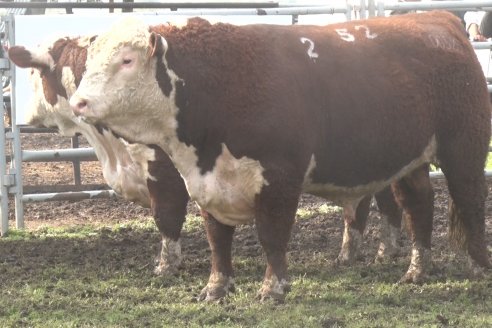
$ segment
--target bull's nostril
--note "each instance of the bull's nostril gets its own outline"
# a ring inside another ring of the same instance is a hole
[[[83,114],[86,110],[88,105],[87,101],[83,99],[78,99],[73,102],[72,107],[73,113],[77,116],[83,115]]]
[[[84,100],[80,101],[77,105],[77,107],[79,110],[82,109],[87,106],[87,102]]]

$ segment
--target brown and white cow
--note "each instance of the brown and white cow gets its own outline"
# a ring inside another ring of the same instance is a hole
[[[191,198],[210,214],[205,224],[212,253],[212,267],[209,281],[200,298],[209,299],[224,296],[234,283],[231,253],[232,234],[236,225],[254,221],[267,259],[266,273],[259,294],[263,298],[283,299],[288,288],[286,252],[300,194],[304,191],[336,201],[345,207],[345,215],[353,217],[356,207],[364,196],[381,190],[391,184],[408,220],[412,241],[411,263],[402,281],[420,281],[430,260],[433,207],[433,192],[428,173],[429,162],[438,163],[446,177],[452,201],[450,212],[450,235],[481,267],[490,267],[485,240],[484,202],[487,193],[484,170],[490,136],[490,104],[482,70],[458,20],[447,12],[430,12],[336,24],[325,26],[294,26],[210,24],[200,19],[191,19],[185,27],[154,30],[134,19],[125,20],[97,38],[89,47],[86,73],[70,101],[75,113],[93,124],[103,124],[129,141],[157,145],[167,153],[184,179]]]
[[[27,120],[29,124],[48,127],[56,127],[63,135],[72,136],[78,133],[82,134],[93,148],[100,163],[105,180],[114,191],[122,197],[146,207],[151,207],[154,218],[162,237],[162,244],[155,273],[162,275],[176,272],[182,261],[180,239],[180,234],[185,218],[187,205],[189,198],[183,180],[166,154],[158,147],[126,142],[105,128],[97,128],[78,119],[72,114],[67,98],[72,95],[80,81],[85,70],[85,61],[90,38],[60,38],[53,42],[49,42],[33,50],[28,50],[22,47],[14,46],[9,49],[9,58],[20,67],[32,67],[30,80],[34,91],[30,103]]]
[[[150,206],[151,200],[155,219],[162,236],[162,247],[156,272],[162,274],[175,271],[181,262],[179,238],[186,211],[187,196],[184,184],[177,171],[163,151],[158,147],[126,142],[105,128],[96,128],[75,117],[67,101],[67,97],[74,93],[85,70],[86,51],[88,44],[96,38],[68,38],[64,37],[32,50],[19,46],[10,47],[10,59],[20,67],[30,67],[34,92],[27,118],[29,124],[58,128],[61,133],[68,136],[81,133],[93,147],[102,166],[104,179],[123,198],[136,202],[146,207]],[[377,262],[396,255],[400,252],[398,242],[401,222],[401,213],[389,188],[374,195],[383,216],[381,231],[381,241],[376,257]],[[357,207],[356,220],[346,215],[344,237],[337,264],[351,264],[356,258],[366,224],[371,197],[366,197]]]

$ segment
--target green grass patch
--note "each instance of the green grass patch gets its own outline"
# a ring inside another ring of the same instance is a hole
[[[260,286],[265,265],[263,255],[252,255],[238,248],[233,261],[236,268],[236,291],[221,304],[197,302],[195,298],[206,283],[209,271],[208,252],[200,218],[190,217],[186,225],[183,239],[185,260],[183,269],[179,274],[167,277],[154,277],[152,258],[156,255],[159,236],[151,220],[111,226],[85,226],[54,228],[45,227],[33,232],[12,230],[8,237],[0,239],[0,274],[2,287],[0,291],[0,317],[1,327],[279,327],[492,327],[492,278],[489,272],[483,279],[473,281],[451,275],[450,279],[439,279],[420,286],[394,284],[407,267],[407,258],[402,258],[393,263],[374,265],[358,264],[349,268],[333,267],[312,254],[312,249],[292,250],[305,261],[290,264],[292,289],[285,304],[258,303],[254,297]],[[322,206],[312,211],[324,212],[333,210]]]

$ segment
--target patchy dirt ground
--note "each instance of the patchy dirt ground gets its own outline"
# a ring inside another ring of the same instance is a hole
[[[40,226],[75,225],[93,223],[113,224],[136,219],[146,219],[151,215],[149,210],[121,199],[95,199],[76,202],[66,201],[27,203],[24,208],[26,229],[35,229]],[[302,197],[300,207],[307,210],[313,210],[315,214],[309,220],[299,220],[295,227],[290,247],[293,253],[297,250],[309,247],[313,253],[324,253],[328,261],[336,256],[340,246],[343,226],[339,213],[325,214],[316,214],[316,210],[326,201],[307,195]],[[73,184],[73,172],[71,163],[60,162],[50,163],[23,163],[24,186],[28,186]],[[434,260],[445,262],[452,257],[447,240],[447,206],[448,198],[446,185],[442,179],[433,181],[435,189],[435,213],[433,239]],[[70,139],[51,133],[49,134],[22,134],[22,149],[45,149],[70,148]],[[372,208],[362,251],[365,261],[370,262],[375,254],[378,243],[379,222],[377,210]],[[261,250],[256,240],[256,233],[252,227],[241,227],[236,235],[235,245],[248,252],[259,254]],[[82,162],[82,184],[105,184],[98,162]],[[183,235],[183,252],[190,252],[207,247],[204,234]],[[487,214],[486,223],[488,245],[492,245],[492,179],[489,183],[489,197],[487,203]],[[154,233],[151,239],[155,241],[152,247],[157,254],[158,235]],[[405,248],[402,254],[408,254],[408,240],[404,237],[403,244]],[[195,204],[189,204],[189,212],[197,212]],[[11,201],[11,225],[14,225],[13,206]],[[81,136],[81,147],[89,146]],[[303,260],[295,257],[294,261]]]

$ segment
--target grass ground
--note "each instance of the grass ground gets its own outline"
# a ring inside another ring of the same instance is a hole
[[[262,253],[254,239],[254,229],[246,227],[237,232],[239,244],[235,247],[236,291],[220,304],[197,302],[195,298],[207,281],[209,268],[208,251],[200,220],[194,217],[188,219],[183,238],[184,268],[178,275],[170,277],[157,277],[152,274],[152,258],[157,252],[159,236],[151,220],[129,222],[124,225],[61,227],[55,229],[43,227],[31,232],[13,231],[8,237],[0,239],[0,327],[492,327],[492,276],[489,272],[479,280],[468,279],[452,256],[440,262],[427,283],[419,286],[395,284],[408,265],[408,260],[405,256],[384,264],[370,264],[370,260],[360,262],[351,268],[333,266],[330,261],[338,250],[330,248],[324,253],[322,242],[316,247],[316,227],[323,231],[331,230],[319,216],[333,210],[325,205],[317,209],[300,209],[298,219],[300,227],[296,233],[290,255],[290,270],[292,289],[284,304],[258,303],[255,299],[256,290],[260,287],[264,266]],[[338,222],[334,232],[333,244],[338,244],[340,232]],[[368,249],[375,245],[368,243]]]

